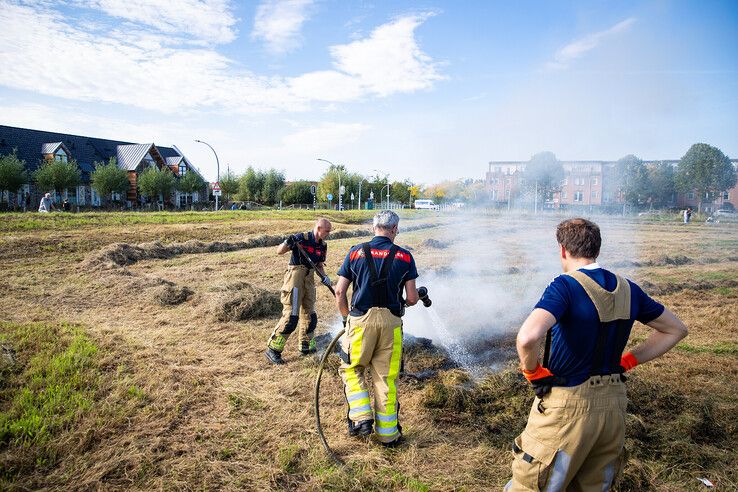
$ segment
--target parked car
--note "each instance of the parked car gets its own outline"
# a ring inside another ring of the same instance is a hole
[[[713,215],[718,216],[728,216],[732,217],[736,216],[736,212],[734,209],[726,208],[721,208],[717,210],[716,210]]]

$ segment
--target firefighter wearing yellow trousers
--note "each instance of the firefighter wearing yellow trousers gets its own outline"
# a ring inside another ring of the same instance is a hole
[[[283,364],[282,352],[289,337],[299,325],[300,352],[303,356],[316,352],[314,334],[318,320],[315,310],[316,290],[314,282],[315,276],[312,266],[304,257],[303,253],[308,256],[318,270],[324,283],[331,284],[323,269],[327,253],[327,246],[325,242],[331,230],[331,223],[326,219],[318,219],[312,231],[289,236],[277,249],[277,253],[281,255],[288,251],[292,252],[289,264],[285,272],[281,289],[282,316],[270,336],[265,354],[268,360],[275,364]]]
[[[413,257],[408,251],[395,245],[394,240],[398,232],[399,218],[393,211],[383,211],[374,216],[373,225],[375,236],[370,242],[351,247],[338,273],[336,289],[337,308],[346,319],[346,333],[342,345],[344,361],[338,369],[343,380],[348,407],[348,432],[351,437],[367,436],[375,432],[379,442],[385,445],[396,445],[401,437],[397,383],[402,357],[402,322],[403,306],[417,304],[418,296],[415,281],[418,275]],[[366,370],[371,374],[374,393],[374,408],[372,408],[369,391],[365,379]],[[348,303],[346,292],[350,283],[354,286],[351,307]],[[400,298],[404,288],[406,300]]]
[[[677,317],[643,292],[638,285],[599,266],[596,261],[602,243],[598,225],[584,219],[572,219],[561,222],[556,232],[563,273],[551,282],[533,311],[522,325],[517,337],[517,348],[524,377],[531,383],[536,394],[525,429],[513,444],[512,480],[505,486],[505,491],[608,491],[617,480],[626,460],[624,445],[627,398],[624,373],[636,366],[663,355],[687,334],[687,329]],[[654,330],[647,340],[623,355],[635,319]],[[538,358],[540,344],[546,338],[542,364]]]

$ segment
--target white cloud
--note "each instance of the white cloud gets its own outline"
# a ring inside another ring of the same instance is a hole
[[[90,30],[50,7],[23,5],[0,1],[0,66],[9,67],[0,76],[0,84],[8,87],[72,100],[119,104],[172,114],[184,114],[200,110],[213,110],[229,113],[248,113],[309,110],[315,106],[355,101],[370,95],[382,96],[428,88],[440,77],[431,59],[420,50],[413,36],[414,29],[424,20],[424,16],[404,17],[378,27],[367,39],[331,48],[334,59],[333,70],[317,70],[293,77],[263,76],[242,69],[237,70],[233,61],[209,47],[183,46],[179,37],[134,24],[120,28],[106,29],[102,22]]]
[[[370,129],[370,126],[359,123],[325,123],[319,126],[307,128],[288,135],[283,137],[282,141],[285,146],[298,148],[305,152],[317,152],[332,149],[356,142],[366,131]]]
[[[415,29],[433,14],[422,14],[401,17],[392,22],[382,25],[375,29],[367,39],[355,41],[349,44],[331,47],[331,53],[334,58],[334,66],[339,70],[357,78],[367,91],[383,96],[398,92],[408,92],[428,88],[436,81],[443,79],[431,58],[420,49],[414,36]]]
[[[310,8],[313,3],[313,0],[265,0],[258,6],[256,11],[253,30],[251,35],[253,39],[263,41],[269,51],[275,54],[282,54],[296,49],[301,43],[301,29],[303,24],[308,18]]]
[[[559,49],[556,53],[553,61],[547,63],[547,68],[554,69],[560,69],[568,67],[571,62],[581,57],[586,53],[596,48],[605,39],[621,32],[627,31],[637,20],[632,17],[618,23],[606,30],[593,33],[572,42]]]
[[[109,15],[153,27],[165,33],[172,34],[187,35],[207,42],[219,44],[231,42],[237,37],[234,27],[237,20],[233,15],[228,1],[222,0],[81,0],[81,4],[91,8],[98,9]]]

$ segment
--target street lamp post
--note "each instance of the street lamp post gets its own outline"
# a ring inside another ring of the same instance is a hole
[[[213,152],[215,156],[216,160],[216,181],[219,185],[220,178],[219,180],[219,160],[217,154],[215,150],[211,145],[206,142],[196,139],[195,140],[196,142],[204,144],[208,146]],[[215,209],[217,211],[219,207],[219,196],[215,195],[216,204]]]
[[[339,170],[337,165],[336,165],[332,162],[326,159],[321,158],[317,158],[317,160],[321,161],[326,162],[333,166],[336,166],[338,173],[338,177],[339,181],[338,186],[338,210],[341,211],[342,209],[342,203],[341,182],[341,171]]]
[[[382,187],[380,191],[380,200],[381,202],[382,193],[385,187],[387,188],[387,205],[386,209],[389,209],[390,191],[390,185],[388,175],[389,177],[389,173],[385,173],[385,178],[387,182],[387,184]],[[377,175],[381,174],[379,170],[375,169],[374,170],[377,174]]]

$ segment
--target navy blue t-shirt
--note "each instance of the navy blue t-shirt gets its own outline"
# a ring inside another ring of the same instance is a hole
[[[551,328],[552,332],[551,347],[548,368],[554,375],[565,377],[567,381],[566,386],[575,386],[589,379],[595,343],[600,329],[600,322],[595,306],[581,285],[570,275],[560,275],[551,282],[535,307],[546,310],[556,318],[556,324]],[[630,321],[626,324],[628,338],[635,319],[645,324],[659,317],[664,312],[664,306],[650,298],[638,285],[628,280],[631,292],[631,302]],[[616,288],[617,280],[613,273],[601,268],[580,270],[594,280],[598,285],[611,292]],[[603,361],[602,374],[610,372],[609,362],[615,349],[621,351],[624,346],[615,347],[615,336],[618,323],[613,321],[607,325],[608,334]]]
[[[303,248],[303,249],[315,264],[323,263],[326,261],[327,249],[327,244],[323,241],[315,238],[312,231],[305,233],[299,233],[292,236]],[[289,265],[302,265],[310,267],[309,263],[304,258],[295,246],[291,251],[291,256]]]
[[[352,307],[350,314],[354,316],[362,316],[374,305],[374,301],[371,287],[370,273],[361,244],[351,247],[338,273],[339,276],[346,278],[353,283]],[[388,291],[388,303],[387,308],[396,315],[400,316],[402,309],[401,295],[405,283],[410,280],[416,279],[418,275],[414,259],[408,251],[402,248],[398,248],[388,275],[387,287]],[[375,236],[369,243],[378,274],[381,269],[382,263],[393,244],[390,239],[382,236]]]

